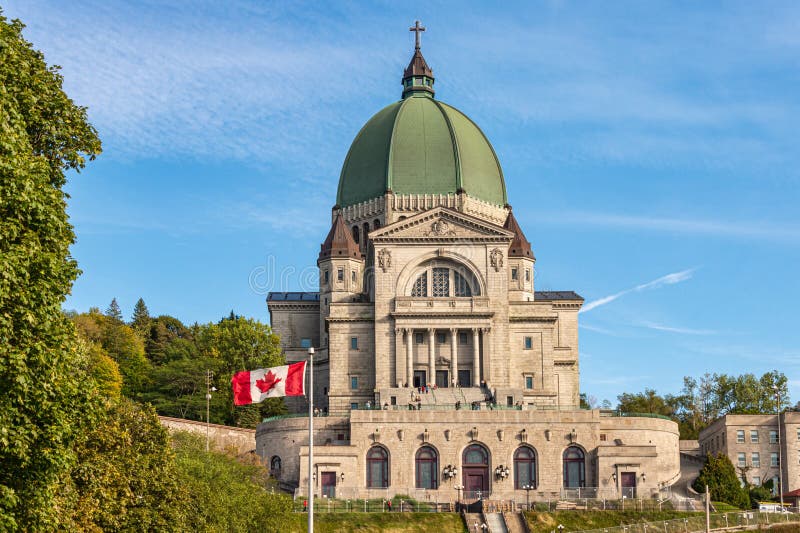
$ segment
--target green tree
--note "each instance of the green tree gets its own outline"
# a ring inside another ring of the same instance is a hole
[[[674,407],[668,399],[657,394],[656,390],[645,388],[644,392],[640,393],[624,393],[618,396],[618,410],[628,413],[650,413],[670,416],[674,416]]]
[[[123,322],[123,316],[119,305],[115,297],[114,297],[106,310],[105,315],[110,318],[118,322]]]
[[[151,320],[146,334],[145,347],[147,358],[155,364],[161,364],[177,358],[191,358],[199,356],[194,340],[195,333],[176,318],[165,314]]]
[[[741,486],[740,479],[737,475],[734,467],[727,455],[721,453],[716,455],[708,454],[704,465],[692,486],[697,492],[704,493],[708,485],[712,500],[726,503],[744,509],[749,507],[749,497],[747,491]]]
[[[72,325],[60,309],[79,271],[68,250],[75,238],[66,216],[65,171],[83,168],[86,157],[93,159],[100,151],[100,142],[93,127],[87,121],[85,109],[75,105],[63,91],[58,67],[48,67],[41,53],[22,37],[23,23],[8,20],[0,14],[0,273],[0,382],[4,391],[0,395],[0,529],[45,530],[58,528],[60,513],[54,508],[55,494],[76,459],[72,447],[76,437],[94,420],[93,383],[83,370],[83,356]]]
[[[214,358],[198,358],[196,359],[177,359],[153,368],[150,379],[151,384],[149,390],[142,395],[142,400],[152,404],[159,414],[169,416],[194,420],[206,420],[206,373],[208,369],[218,375],[222,367],[222,361]],[[222,392],[212,394],[210,405],[210,419],[212,423],[224,424],[228,422],[229,409],[227,396]]]
[[[124,399],[110,404],[109,408],[95,426],[80,439],[76,447],[80,463],[71,471],[71,481],[62,492],[65,507],[72,508],[72,523],[66,524],[67,529],[77,531],[187,531],[192,529],[189,525],[190,497],[179,478],[166,429],[160,423],[152,408]]]
[[[135,305],[132,317],[131,325],[136,331],[143,332],[149,328],[150,320],[149,311],[143,299],[139,298]]]
[[[209,324],[200,328],[197,340],[198,346],[203,356],[221,360],[222,364],[215,383],[229,408],[227,422],[242,427],[255,427],[263,417],[286,413],[286,409],[282,398],[269,399],[259,404],[236,407],[233,402],[230,380],[235,372],[267,367],[285,365],[285,358],[280,348],[279,337],[273,333],[270,327],[255,320],[234,316],[213,324]]]

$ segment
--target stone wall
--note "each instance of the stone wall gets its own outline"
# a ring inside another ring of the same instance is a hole
[[[242,454],[253,452],[256,448],[256,431],[252,429],[240,428],[214,424],[208,424],[208,431],[209,441],[212,449],[230,451]],[[170,431],[186,431],[198,434],[205,438],[207,433],[207,423],[196,421],[169,417],[159,416],[162,425]]]

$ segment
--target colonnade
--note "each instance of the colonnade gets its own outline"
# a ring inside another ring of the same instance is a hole
[[[466,387],[473,386],[477,387],[481,385],[480,350],[481,332],[486,335],[490,332],[488,328],[471,327],[473,328],[449,328],[450,338],[450,384]],[[411,387],[414,377],[414,353],[413,346],[416,333],[422,331],[427,333],[428,347],[427,376],[427,382],[431,384],[436,383],[436,334],[443,328],[399,328],[397,333],[405,335],[406,358],[406,383]],[[472,353],[471,376],[472,383],[459,383],[458,338],[460,332],[465,331],[471,331],[472,337]]]

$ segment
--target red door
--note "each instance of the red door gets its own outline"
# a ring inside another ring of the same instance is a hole
[[[621,478],[622,495],[627,498],[636,498],[636,472],[621,472]]]
[[[331,498],[335,498],[336,472],[321,472],[321,487],[322,495]]]

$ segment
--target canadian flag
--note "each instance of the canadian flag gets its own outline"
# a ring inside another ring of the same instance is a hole
[[[260,402],[267,398],[290,396],[301,396],[305,394],[305,375],[306,361],[277,367],[238,372],[231,379],[235,405],[246,405]]]

